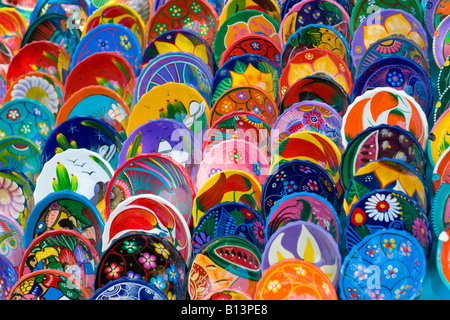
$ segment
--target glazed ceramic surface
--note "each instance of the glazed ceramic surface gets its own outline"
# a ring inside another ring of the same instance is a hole
[[[450,109],[447,109],[438,119],[431,129],[429,134],[429,138],[427,142],[427,153],[429,162],[431,166],[435,166],[440,157],[448,148],[448,134],[447,136],[448,129],[447,129],[450,124],[448,120],[450,116]]]
[[[101,288],[97,289],[94,294],[90,298],[90,300],[140,300],[167,300],[167,296],[159,289],[155,285],[140,279],[124,278],[120,278],[110,282]]]
[[[430,37],[432,38],[437,28],[444,18],[445,19],[448,15],[448,2],[444,0],[430,0],[426,2],[424,9],[424,25]]]
[[[449,168],[450,162],[449,158],[450,156],[450,149],[447,148],[445,151],[443,151],[435,165],[432,173],[431,180],[433,192],[436,193],[439,187],[443,184],[449,183],[450,173],[450,166]]]
[[[7,259],[12,265],[16,270],[18,270],[22,260],[25,251],[24,236],[24,232],[23,228],[19,225],[17,221],[9,217],[4,215],[0,215],[0,256]],[[0,278],[2,278],[1,274]]]
[[[449,211],[450,207],[449,196],[450,195],[449,190],[450,184],[444,183],[437,190],[434,195],[431,209],[429,214],[432,225],[435,235],[439,236],[443,232],[447,230],[450,221],[449,216]]]
[[[222,24],[234,14],[241,11],[248,10],[257,10],[268,14],[275,20],[279,23],[281,22],[280,9],[278,5],[274,0],[270,0],[262,2],[258,1],[250,0],[240,1],[242,0],[230,0],[228,1],[224,1],[225,4],[220,15],[219,20],[219,24]]]
[[[220,289],[213,291],[202,299],[203,300],[252,300],[252,297],[246,293],[240,290],[236,289],[226,288],[222,288],[224,289]]]
[[[432,123],[435,124],[442,115],[449,109],[450,103],[450,91],[446,86],[445,88],[442,93],[443,94],[440,94],[438,99],[434,106],[434,109],[432,113]],[[439,77],[440,77],[438,81],[439,81],[443,84],[443,78],[447,78],[448,77],[448,73],[447,66],[444,66],[441,70]]]
[[[447,227],[442,231],[438,235],[438,241],[436,255],[436,260],[437,270],[441,280],[445,287],[448,288],[450,287],[450,279],[449,275],[450,271],[448,262],[449,252],[449,228]]]
[[[432,42],[433,50],[433,54],[435,62],[439,68],[442,68],[450,54],[449,47],[450,45],[449,40],[449,36],[450,20],[445,17],[438,25],[435,32],[433,36],[433,44]]]
[[[18,274],[15,268],[9,260],[4,255],[0,255],[0,278],[2,282],[2,286],[0,292],[0,300],[7,300],[12,289],[19,279]]]
[[[0,39],[3,44],[11,51],[12,55],[16,55],[21,47],[21,42],[25,33],[27,29],[28,23],[20,13],[13,8],[7,6],[5,7],[0,4],[0,17],[2,22],[1,25],[1,34]]]

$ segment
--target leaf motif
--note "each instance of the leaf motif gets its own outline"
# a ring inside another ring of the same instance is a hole
[[[244,194],[242,195],[241,195],[238,201],[239,202],[243,203],[253,208],[257,208],[257,205],[255,200],[252,196],[251,194]]]
[[[301,202],[302,202],[303,206],[300,218],[303,221],[308,221],[311,216],[312,211],[312,207],[310,203],[307,201],[303,199],[299,199],[296,201]]]
[[[231,88],[232,84],[232,79],[230,78],[225,78],[218,84],[214,91],[214,93],[212,97],[212,101],[214,102],[227,90]]]

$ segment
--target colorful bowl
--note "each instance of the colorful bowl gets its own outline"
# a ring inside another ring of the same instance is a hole
[[[9,260],[4,255],[0,254],[0,277],[3,281],[2,286],[0,292],[0,300],[7,300],[12,289],[19,279],[18,274],[15,268]]]
[[[16,270],[18,270],[22,260],[26,248],[24,242],[24,232],[23,228],[19,225],[17,221],[5,215],[1,214],[0,217],[0,254],[1,258],[6,258],[12,265]],[[3,277],[0,274],[0,278],[4,281]]]
[[[89,299],[90,300],[114,300],[112,301],[121,300],[168,300],[166,295],[155,285],[141,279],[123,278],[118,279],[110,282],[101,288],[97,289]]]

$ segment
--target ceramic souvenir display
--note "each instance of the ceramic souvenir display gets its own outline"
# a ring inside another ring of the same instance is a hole
[[[288,65],[290,60],[297,54],[307,49],[318,48],[331,51],[337,55],[348,65],[350,61],[350,49],[347,41],[340,32],[331,26],[323,24],[309,24],[299,28],[291,35],[286,43],[285,43],[281,58],[281,68],[283,69]]]
[[[125,58],[119,53],[108,51],[103,51],[94,53],[83,60],[72,69],[67,77],[64,94],[64,101],[66,101],[78,91],[87,87],[94,85],[101,85],[112,89],[120,95],[127,105],[131,108],[132,104],[133,91],[136,81],[136,77],[131,66]]]
[[[238,170],[246,172],[252,175],[261,185],[265,182],[270,170],[270,158],[252,142],[239,139],[229,139],[221,142],[212,147],[203,159],[199,165],[196,181],[196,188],[198,191],[210,177],[216,173],[226,170]]]
[[[296,3],[284,16],[280,26],[280,43],[283,47],[288,42],[289,38],[297,29],[310,24],[322,24],[332,26],[342,34],[346,40],[350,43],[352,36],[350,29],[350,17],[348,13],[338,2],[331,0],[309,0]]]
[[[161,118],[174,119],[183,124],[191,130],[196,138],[207,130],[207,119],[209,115],[210,108],[203,96],[195,89],[183,83],[177,83],[170,82],[153,87],[149,92],[145,93],[133,108],[128,120],[127,131],[127,136],[139,126],[149,121]]]
[[[212,48],[214,39],[217,33],[219,22],[218,14],[209,2],[205,1],[181,0],[168,0],[158,8],[151,18],[148,25],[147,42],[148,44],[159,35],[163,34],[165,32],[176,29],[185,29],[193,31],[205,40]]]
[[[265,221],[258,211],[247,205],[242,203],[232,202],[224,202],[218,204],[207,211],[200,219],[192,234],[192,243],[193,249],[192,256],[195,257],[202,249],[206,245],[215,239],[223,236],[232,235],[243,237],[256,246],[261,253],[263,252],[266,242],[264,231],[265,227]]]
[[[122,202],[128,198],[140,194],[152,194],[157,195],[170,202],[182,213],[186,221],[190,223],[192,216],[193,200],[195,193],[193,184],[184,167],[167,155],[163,155],[156,153],[142,153],[125,161],[123,165],[115,170],[114,175],[108,185],[105,200],[105,217],[108,219],[112,211]]]
[[[1,20],[0,28],[1,32],[0,41],[11,51],[12,55],[16,55],[21,47],[21,42],[25,33],[28,27],[28,24],[22,14],[21,14],[13,8],[6,6],[2,6],[0,3],[0,22]]]
[[[226,49],[236,41],[242,37],[249,34],[261,34],[271,39],[281,48],[278,35],[280,26],[278,22],[269,15],[263,12],[256,10],[251,10],[247,9],[247,10],[236,12],[221,24],[215,36],[213,45],[212,46],[215,59],[217,65],[220,65],[220,61]]]
[[[36,71],[32,72],[29,72],[19,77],[8,89],[4,96],[3,103],[17,99],[28,98],[37,101],[43,105],[52,113],[55,119],[63,103],[63,87],[55,77],[43,71]]]
[[[134,33],[128,28],[120,24],[114,23],[105,23],[97,26],[82,37],[73,54],[72,57],[70,69],[72,70],[73,68],[87,57],[97,52],[107,51],[111,51],[119,53],[127,60],[133,69],[136,76],[140,74],[142,52],[140,44]]]
[[[284,226],[277,229],[268,241],[262,255],[261,268],[264,273],[271,265],[284,259],[294,258],[306,261],[315,265],[325,273],[335,288],[337,287],[340,276],[341,256],[338,245],[329,232],[319,225],[308,221],[299,220],[290,222]]]
[[[168,300],[166,295],[154,285],[141,279],[123,278],[118,279],[110,282],[101,288],[97,289],[93,295],[88,299],[91,300],[154,300]]]
[[[410,197],[424,212],[428,212],[429,206],[428,190],[422,177],[412,166],[401,160],[386,158],[382,158],[378,160],[373,160],[365,164],[355,171],[354,176],[349,180],[348,185],[343,198],[342,208],[347,216],[350,211],[352,206],[364,195],[375,190],[393,190],[402,192]]]
[[[450,184],[446,183],[442,183],[439,187],[435,193],[433,199],[429,215],[432,226],[435,234],[439,237],[441,233],[447,230],[450,221],[449,216],[449,206]]]
[[[433,38],[436,29],[440,23],[444,18],[448,16],[449,12],[448,11],[448,3],[444,0],[430,0],[425,3],[424,10],[424,25],[429,36]]]
[[[146,26],[139,14],[132,8],[126,4],[111,2],[111,3],[103,5],[89,15],[86,23],[83,28],[81,36],[83,37],[91,30],[102,24],[111,23],[119,24],[124,26],[131,30],[135,35],[139,42],[141,47],[141,53],[145,48],[147,43],[146,36]]]
[[[263,34],[250,33],[240,37],[230,44],[227,47],[223,53],[219,61],[218,68],[222,67],[223,64],[236,57],[245,54],[256,54],[261,56],[267,59],[281,71],[280,64],[282,50],[276,42],[269,37]]]
[[[422,147],[411,133],[397,126],[389,125],[378,125],[364,130],[351,140],[343,154],[342,153],[340,172],[341,184],[344,189],[348,189],[350,179],[354,176],[359,169],[370,162],[385,158],[402,161],[411,166],[420,174],[424,180],[426,177],[426,159]]]
[[[337,212],[329,201],[321,196],[311,192],[305,191],[299,191],[285,196],[272,207],[266,221],[265,234],[266,244],[278,229],[292,222],[299,221],[308,221],[317,224],[329,232],[338,245],[342,234],[341,222]]]
[[[24,230],[15,219],[9,217],[2,214],[0,217],[0,255],[8,260],[16,270],[18,270],[22,260],[23,255],[25,251],[24,238]]]
[[[319,133],[327,137],[334,142],[339,149],[343,151],[342,143],[340,133],[342,125],[342,118],[336,110],[327,104],[319,101],[306,100],[301,102],[295,103],[287,109],[278,117],[276,122],[271,131],[270,142],[270,152],[273,153],[282,141],[292,134],[303,131],[310,131]]]
[[[236,236],[229,235],[216,238],[203,247],[197,255],[193,259],[189,273],[189,295],[192,300],[201,300],[207,296],[212,292],[222,288],[228,288],[237,289],[251,296],[254,295],[257,283],[262,274],[261,269],[261,253],[254,245],[244,238]]]
[[[262,188],[261,204],[262,208],[261,211],[263,216],[267,219],[273,206],[285,196],[289,195],[295,192],[306,191],[320,195],[331,203],[335,210],[339,212],[339,195],[333,181],[328,173],[320,166],[308,160],[304,160],[294,159],[281,164],[270,174]]]
[[[77,28],[72,28],[74,21],[68,15],[55,12],[51,13],[46,13],[38,18],[28,27],[26,32],[23,37],[21,45],[22,47],[25,45],[34,41],[39,41],[44,40],[53,42],[59,45],[66,50],[71,57],[80,41],[81,31]],[[80,9],[80,17],[82,12]]]
[[[416,238],[423,248],[426,257],[430,256],[433,238],[431,225],[424,210],[418,206],[414,200],[401,191],[383,189],[385,190],[375,190],[362,195],[358,201],[352,206],[346,219],[346,225],[344,229],[345,246],[348,253],[353,247],[360,242],[367,236],[379,230],[389,229],[393,229],[406,231]]]
[[[159,55],[148,62],[141,72],[139,76],[136,80],[136,85],[134,89],[134,105],[136,105],[145,93],[149,92],[154,87],[171,82],[178,83],[183,83],[197,90],[203,97],[209,106],[211,103],[211,88],[213,80],[213,74],[205,63],[199,57],[187,52],[179,51],[177,52],[169,52]]]
[[[241,290],[228,288],[222,288],[224,289],[220,289],[213,291],[202,299],[203,300],[253,300],[251,296]]]
[[[13,287],[17,282],[19,278],[16,270],[10,261],[4,256],[0,253],[0,278],[2,282],[2,286],[0,288],[0,300],[7,300]]]
[[[345,148],[347,148],[348,143],[360,133],[369,127],[373,127],[381,124],[396,125],[412,133],[425,151],[428,138],[428,123],[426,115],[421,106],[414,99],[404,91],[389,87],[379,87],[365,92],[356,98],[349,106],[343,118],[343,125],[341,129],[342,142]]]
[[[180,51],[190,53],[201,59],[210,69],[213,74],[216,68],[212,50],[210,46],[199,34],[187,29],[177,29],[165,32],[152,40],[147,46],[143,53],[142,60],[142,67],[144,66],[150,61],[160,55],[170,52],[176,52]]]
[[[330,76],[324,76],[321,74],[313,74],[315,75],[306,76],[298,80],[289,87],[288,87],[286,91],[282,90],[283,97],[279,106],[279,114],[281,114],[287,109],[297,102],[301,102],[305,100],[312,100],[322,102],[327,104],[334,108],[342,117],[345,114],[350,102],[349,96],[341,86]]]
[[[448,128],[450,124],[448,120],[450,117],[450,107],[440,116],[434,124],[429,133],[429,137],[427,143],[427,153],[429,164],[433,167],[437,162],[444,151],[448,149],[448,141],[447,134]]]
[[[445,17],[438,25],[432,39],[433,39],[432,45],[434,60],[439,69],[443,67],[445,62],[450,54],[449,48],[450,44],[448,39],[449,39],[450,20]]]
[[[219,25],[221,25],[234,14],[241,11],[250,10],[257,10],[268,14],[275,20],[279,23],[281,22],[280,9],[278,5],[274,0],[270,0],[262,2],[258,1],[250,0],[240,1],[242,0],[230,0],[226,1],[219,18]]]
[[[345,300],[412,300],[420,294],[426,273],[427,261],[422,246],[409,232],[392,229],[378,231],[371,235],[366,236],[359,244],[354,246],[352,250],[345,258],[341,270],[341,278],[339,283],[340,293],[340,299]]]
[[[427,75],[430,76],[430,64],[427,57],[423,51],[415,41],[401,34],[394,34],[378,40],[371,44],[362,56],[357,67],[356,66],[354,74],[356,79],[369,65],[382,59],[389,57],[401,57],[408,58],[421,66]]]
[[[27,220],[35,205],[33,191],[34,193],[34,183],[20,171],[16,169],[0,168],[0,217],[4,216],[17,222],[23,230],[25,229]]]
[[[450,183],[450,166],[449,168],[450,162],[450,148],[446,148],[439,157],[433,169],[431,177],[431,181],[433,192],[436,193],[439,188],[441,184]]]
[[[150,232],[153,233],[153,229],[161,228],[163,231],[167,231],[167,239],[182,256],[185,262],[188,263],[192,254],[191,237],[190,231],[187,223],[184,217],[172,203],[158,196],[150,194],[141,194],[139,195],[130,197],[119,204],[111,214],[105,224],[103,235],[103,245],[102,249],[104,253],[115,239],[119,238],[126,233],[134,231]],[[166,238],[160,233],[161,237]]]
[[[254,296],[254,300],[338,300],[335,288],[328,277],[316,266],[310,262],[294,258],[287,258],[271,265],[263,274],[257,285],[256,292]]]
[[[341,59],[338,55],[326,49],[314,48],[312,49],[307,49],[298,53],[293,57],[289,61],[281,74],[279,87],[280,91],[280,95],[282,98],[284,92],[298,80],[310,75],[317,73],[324,73],[331,76],[344,90],[348,95],[352,91],[353,83],[352,75],[345,61]]]
[[[88,300],[90,296],[89,291],[84,288],[74,277],[60,270],[48,269],[43,269],[28,274],[20,278],[13,287],[8,300],[47,300],[51,301],[58,300]]]
[[[126,130],[128,122],[128,118],[131,112],[130,109],[121,96],[112,89],[101,85],[94,85],[85,87],[76,92],[66,101],[58,112],[56,119],[56,126],[59,126],[63,122],[74,117],[81,116],[88,116],[100,119],[112,125],[123,139],[126,139]]]
[[[24,253],[22,261],[19,270],[19,277],[26,275],[39,270],[50,269],[63,271],[75,278],[90,294],[94,293],[94,289],[95,273],[100,259],[98,253],[89,240],[76,231],[60,229],[48,231],[33,240]]]
[[[262,152],[268,156],[270,156],[269,143],[269,138],[271,135],[271,127],[267,122],[265,118],[254,112],[240,110],[238,111],[234,111],[225,114],[212,124],[205,135],[203,145],[203,155],[205,156],[211,149],[211,148],[225,140],[234,139],[242,139],[253,143],[259,147]]]
[[[280,76],[280,73],[277,67],[264,57],[258,55],[244,54],[228,61],[216,72],[213,83],[212,90],[212,98],[213,105],[228,89],[239,87],[255,87],[263,91],[272,99],[274,103],[278,104],[280,97],[278,89]]]
[[[161,118],[159,119],[151,120],[139,126],[129,134],[127,139],[123,143],[123,147],[119,154],[118,167],[122,166],[126,160],[131,158],[140,153],[157,153],[169,156],[179,163],[184,166],[194,183],[197,175],[198,167],[202,156],[201,145],[196,145],[197,141],[194,138],[193,132],[187,128],[184,124],[172,119]]]
[[[225,170],[211,176],[198,191],[195,197],[192,210],[193,222],[193,227],[197,226],[200,219],[210,209],[220,203],[227,202],[237,202],[246,204],[261,213],[261,205],[260,200],[262,188],[259,182],[250,174],[244,171],[236,170]]]
[[[72,24],[69,23],[69,27],[76,29],[80,29],[86,22],[87,17],[91,14],[88,1],[84,0],[37,0],[36,5],[31,13],[30,18],[29,25],[33,24],[36,20],[43,16],[58,13],[69,17],[73,14]]]
[[[109,283],[120,278],[139,278],[157,287],[170,300],[183,300],[187,298],[188,287],[187,266],[179,252],[168,242],[156,235],[136,232],[124,235],[116,240],[101,257],[99,265],[97,269],[95,285],[97,290],[105,286]]]
[[[87,149],[75,149],[69,148],[61,152],[57,153],[50,159],[44,159],[41,173],[37,179],[34,194],[36,204],[51,193],[63,190],[69,190],[84,196],[97,206],[102,214],[104,210],[104,200],[108,184],[114,174],[114,170],[109,163],[99,154]]]
[[[366,91],[381,87],[388,87],[404,91],[410,96],[421,106],[426,116],[430,113],[434,105],[433,100],[433,90],[430,77],[425,72],[422,67],[409,58],[399,57],[388,57],[376,61],[370,65],[355,79],[353,89],[350,98],[353,101],[357,97],[361,95]]]
[[[249,82],[240,84],[239,78],[250,79],[257,73],[257,70],[252,68],[253,64],[249,64],[243,76],[234,72],[230,72],[231,78],[224,79],[223,83],[231,83],[231,88],[224,90],[220,96],[215,101],[211,109],[208,121],[208,126],[210,127],[214,126],[221,117],[235,111],[246,111],[262,116],[269,126],[273,126],[278,116],[278,108],[271,94],[259,86],[254,86]],[[261,83],[272,85],[271,75],[261,73]],[[222,90],[219,87],[217,93]]]
[[[71,62],[71,58],[67,51],[57,44],[50,41],[41,40],[32,42],[22,47],[12,59],[7,72],[7,89],[22,75],[32,71],[42,71],[54,76],[63,86],[69,73],[69,67]]]
[[[63,122],[51,132],[42,148],[42,165],[56,154],[68,149],[68,148],[77,149],[87,149],[99,154],[110,164],[113,169],[117,168],[119,154],[122,149],[122,139],[115,129],[105,121],[91,117],[74,117]]]
[[[4,169],[8,169],[23,173],[30,181],[34,185],[35,185],[37,177],[41,174],[41,166],[40,162],[41,154],[41,150],[37,144],[27,138],[20,136],[5,136],[0,139],[0,168]]]
[[[424,53],[428,53],[428,36],[421,22],[411,14],[402,9],[384,9],[375,12],[368,15],[366,19],[362,21],[358,28],[354,31],[353,39],[350,46],[353,65],[356,69],[357,68],[361,59],[365,52],[370,46],[372,44],[379,40],[392,35],[400,34],[416,42],[419,47]]]

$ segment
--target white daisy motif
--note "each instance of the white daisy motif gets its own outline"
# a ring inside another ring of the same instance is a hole
[[[388,222],[393,220],[397,217],[400,212],[400,206],[396,199],[389,194],[388,195],[376,193],[369,198],[365,206],[365,210],[369,217],[373,218],[376,221],[384,221]]]
[[[22,189],[14,182],[6,178],[0,177],[0,211],[6,215],[16,219],[19,217],[20,213],[24,212],[25,206],[25,198],[23,194]]]
[[[54,114],[58,111],[59,100],[55,89],[48,81],[40,77],[34,76],[27,76],[21,79],[14,85],[11,93],[12,99],[28,98],[39,102],[45,106]]]

